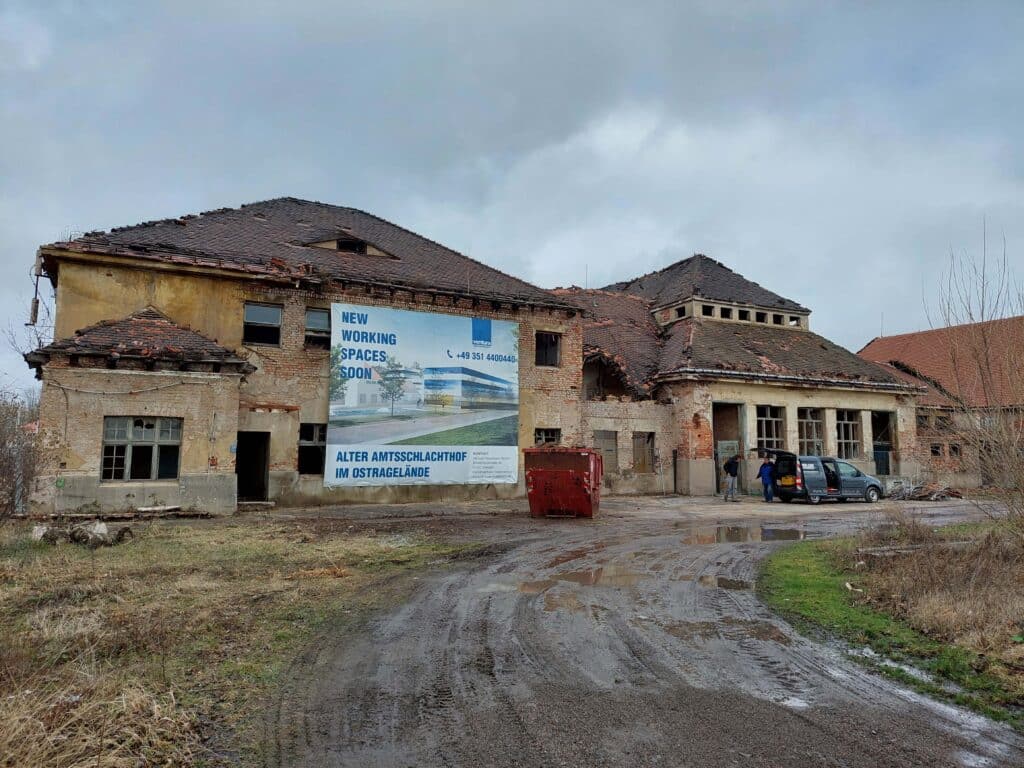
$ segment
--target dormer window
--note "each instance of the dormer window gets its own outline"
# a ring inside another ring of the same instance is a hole
[[[755,318],[757,323],[767,323],[767,313],[763,312],[755,312]]]
[[[675,316],[677,319],[686,317],[686,306],[685,305],[676,308],[675,312]]]
[[[738,320],[748,322],[750,321],[750,314],[749,310],[740,309],[738,312]]]
[[[311,243],[310,246],[321,248],[355,254],[368,255],[370,252],[368,244],[356,237],[343,233],[334,239]]]
[[[789,316],[789,325],[792,327],[800,327],[801,325],[800,316]]]
[[[720,310],[720,315],[721,319],[732,319],[732,309],[727,307],[722,307]]]
[[[702,315],[705,317],[714,317],[714,305],[702,305]]]
[[[784,320],[783,315],[779,314],[773,314],[773,324],[778,325],[783,325]]]

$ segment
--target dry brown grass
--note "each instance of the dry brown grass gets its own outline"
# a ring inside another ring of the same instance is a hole
[[[863,574],[858,584],[865,589],[864,601],[904,620],[917,630],[933,638],[958,645],[984,655],[992,664],[991,671],[1012,682],[1016,689],[1024,693],[1024,551],[1018,538],[999,526],[960,526],[937,532],[910,518],[896,516],[887,527],[864,534],[858,543],[860,547],[910,546],[909,552],[892,556],[867,556],[850,551],[848,564]]]
[[[28,526],[0,525],[0,768],[47,768],[217,765],[222,761],[209,746],[240,753],[243,764],[256,758],[244,745],[258,740],[246,737],[265,693],[287,661],[323,621],[369,609],[381,598],[373,586],[396,571],[437,561],[455,550],[421,539],[352,534],[332,525],[228,520],[191,523],[161,522],[137,529],[137,539],[117,547],[92,551],[68,544],[53,546],[28,542]]]

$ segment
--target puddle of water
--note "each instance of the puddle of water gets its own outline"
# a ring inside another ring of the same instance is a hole
[[[544,580],[521,582],[518,586],[518,591],[526,594],[537,595],[558,583],[553,580],[546,579]]]
[[[705,587],[709,587],[733,590],[747,590],[753,587],[752,582],[727,577],[711,575],[699,576],[698,583]]]
[[[619,587],[635,585],[641,578],[641,574],[619,566],[609,565],[593,569],[577,571],[553,575],[558,580],[571,582],[586,586],[608,586]]]
[[[739,543],[769,541],[789,541],[800,540],[806,537],[806,533],[803,529],[766,526],[761,525],[739,526],[718,525],[720,526],[704,526],[691,528],[681,540],[684,545],[710,545],[724,543]]]
[[[783,706],[795,709],[805,709],[809,707],[809,703],[804,700],[797,697],[788,697],[780,702]]]
[[[553,568],[571,561],[585,557],[585,556],[602,550],[606,548],[607,544],[603,542],[599,542],[589,546],[582,547],[568,551],[554,558],[544,566],[547,568]]]
[[[576,592],[572,591],[564,591],[562,592],[549,592],[545,593],[544,610],[550,612],[560,609],[564,609],[573,612],[583,611],[585,606],[578,599]]]

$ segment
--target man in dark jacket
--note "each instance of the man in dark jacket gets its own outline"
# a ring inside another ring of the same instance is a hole
[[[737,454],[728,459],[723,466],[726,484],[725,489],[724,500],[727,501],[738,501],[737,494],[737,480],[740,456]]]
[[[775,466],[769,457],[765,456],[762,464],[758,472],[758,476],[761,480],[763,485],[763,495],[766,502],[773,502],[774,483],[776,478],[775,471]]]

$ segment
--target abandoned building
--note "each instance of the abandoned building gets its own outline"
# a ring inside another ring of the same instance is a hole
[[[1011,443],[1022,431],[1021,420],[1024,409],[1024,387],[1019,372],[1020,361],[1024,358],[1024,315],[975,323],[943,327],[917,332],[875,338],[858,353],[862,358],[884,366],[907,382],[922,389],[916,401],[915,427],[918,447],[918,463],[925,472],[941,483],[961,489],[995,484],[999,461],[988,462],[979,455],[987,442],[1000,443],[1000,425],[1006,425]]]
[[[599,289],[541,289],[360,210],[289,198],[284,198],[85,235],[40,247],[36,267],[55,289],[55,341],[25,356],[42,383],[40,429],[43,451],[32,502],[38,511],[178,506],[222,513],[234,510],[239,500],[310,503],[511,498],[525,493],[520,449],[543,442],[595,446],[604,454],[608,488],[615,492],[713,494],[725,454],[744,455],[744,482],[752,488],[759,447],[838,456],[872,473],[911,474],[915,454],[915,400],[922,385],[846,350],[811,332],[809,311],[700,254],[640,278]],[[435,360],[393,351],[404,332],[416,351],[464,326],[465,346],[439,344]],[[370,327],[379,316],[403,331]]]

